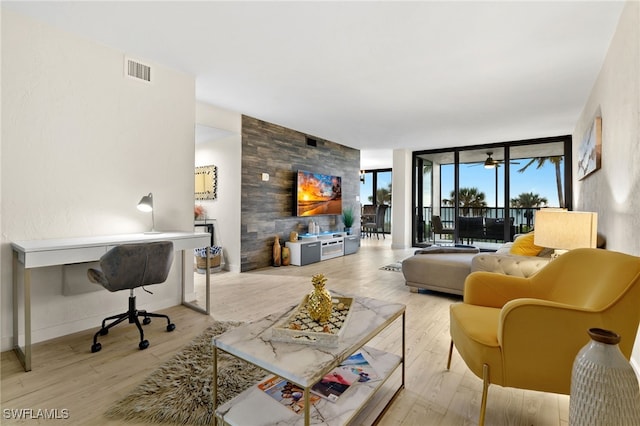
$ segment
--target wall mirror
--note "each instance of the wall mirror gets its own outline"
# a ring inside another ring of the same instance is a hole
[[[201,166],[195,168],[195,200],[212,200],[217,198],[217,167],[213,165]]]

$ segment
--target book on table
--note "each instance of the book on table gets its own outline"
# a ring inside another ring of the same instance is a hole
[[[380,378],[373,367],[369,363],[361,352],[357,352],[345,360],[337,367],[333,369],[318,382],[311,387],[311,391],[316,394],[333,402],[337,401],[340,396],[356,383],[368,382],[381,379]]]
[[[299,414],[304,412],[304,390],[293,383],[278,376],[271,376],[258,384],[258,388],[287,408],[294,412]],[[309,399],[312,405],[320,399],[317,395],[311,394]]]

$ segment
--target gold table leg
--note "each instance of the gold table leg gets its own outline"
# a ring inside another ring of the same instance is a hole
[[[216,414],[218,394],[218,388],[217,381],[218,377],[217,372],[217,347],[213,344],[212,363],[213,370],[212,377],[212,400],[214,417],[216,420],[217,425],[217,418]]]
[[[489,365],[484,363],[483,368],[483,389],[481,403],[481,408],[479,422],[479,426],[484,426],[486,412],[486,408],[488,389],[490,382],[490,378]]]

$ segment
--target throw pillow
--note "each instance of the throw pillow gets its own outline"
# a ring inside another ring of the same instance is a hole
[[[500,255],[507,255],[511,253],[511,248],[513,244],[513,242],[507,242],[502,245],[496,250],[495,254]]]
[[[544,247],[538,246],[534,244],[534,233],[532,232],[521,236],[516,239],[511,247],[510,252],[511,254],[525,256],[536,256],[542,251]]]

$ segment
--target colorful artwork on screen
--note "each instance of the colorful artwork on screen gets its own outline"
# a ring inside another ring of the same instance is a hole
[[[342,214],[341,178],[342,177],[304,171],[297,171],[296,202],[296,216],[303,216],[328,215],[332,214],[337,215]]]

